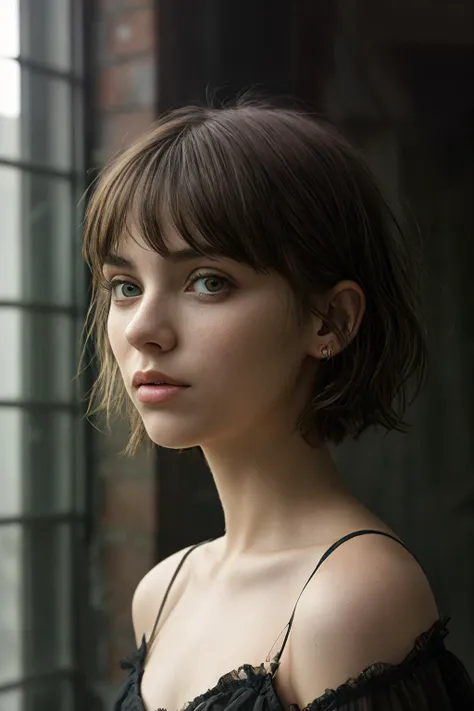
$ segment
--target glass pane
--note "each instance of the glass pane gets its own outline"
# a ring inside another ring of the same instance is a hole
[[[24,708],[23,703],[24,693],[22,689],[17,689],[0,693],[0,711],[23,711]]]
[[[66,0],[0,0],[0,55],[14,57],[20,56],[65,70],[69,69],[71,51],[69,42],[71,37],[70,18],[70,3]]]
[[[0,489],[2,493],[0,500],[0,517],[17,515],[21,512],[23,491],[22,484],[22,453],[23,443],[22,439],[23,427],[23,412],[17,408],[0,408],[0,450],[2,454],[2,459],[0,465]]]
[[[76,436],[81,434],[83,427],[81,422],[71,414],[60,412],[30,411],[14,407],[0,407],[0,450],[2,454],[0,465],[0,517],[15,516],[32,513],[37,514],[67,513],[80,503],[75,503],[78,493],[75,489],[75,469],[77,465],[73,458]]]
[[[22,656],[23,652],[22,643],[22,627],[23,587],[22,581],[23,547],[23,534],[20,526],[5,526],[0,526],[0,685],[16,681],[22,677]]]
[[[19,0],[3,0],[0,4],[0,55],[12,57],[18,56],[19,52]]]
[[[19,144],[18,133],[19,127],[20,103],[20,67],[16,61],[2,59],[0,62],[0,85],[2,89],[0,96],[0,148],[3,152],[3,146],[11,145],[11,150],[16,152],[16,148]]]
[[[73,268],[74,253],[72,246],[72,190],[68,180],[38,176],[23,172],[15,168],[0,166],[0,212],[2,216],[2,229],[0,233],[0,261],[2,272],[0,283],[0,300],[17,300],[54,304],[69,305],[74,297]],[[76,250],[79,256],[79,243]]]
[[[73,505],[73,475],[72,458],[75,424],[73,416],[66,413],[56,412],[25,412],[24,419],[25,425],[23,441],[24,481],[23,505],[25,513],[32,512],[39,514],[55,513],[71,511]]]
[[[21,400],[46,402],[72,402],[75,391],[73,380],[75,373],[73,334],[74,322],[69,316],[32,313],[12,307],[0,307],[0,332],[4,341],[0,353],[0,400],[12,401]]]
[[[75,170],[78,175],[82,177],[85,171],[84,160],[84,137],[85,133],[84,128],[84,96],[81,88],[75,88],[74,93],[74,164]]]
[[[73,2],[72,3],[73,16],[72,20],[73,26],[73,68],[77,74],[82,74],[84,65],[83,46],[83,40],[84,36],[83,29],[83,20],[84,2]]]
[[[40,524],[28,526],[24,532],[24,588],[27,593],[24,605],[24,627],[25,634],[23,655],[25,666],[24,671],[25,675],[43,674],[72,667],[72,593],[71,578],[73,567],[73,555],[70,526],[65,524],[58,525]]]
[[[0,300],[9,299],[19,299],[21,292],[21,212],[20,205],[21,183],[22,177],[20,171],[0,167],[0,212],[2,216],[3,227],[0,231],[0,262],[2,266],[2,277],[0,281]],[[0,108],[0,141],[2,140],[4,119],[1,115],[1,106]],[[0,77],[0,85],[2,85],[1,76]]]
[[[0,308],[0,331],[4,338],[0,352],[0,400],[19,398],[22,387],[21,370],[21,333],[23,325],[24,315],[21,311],[8,308]]]
[[[0,156],[12,160],[32,162],[65,170],[70,170],[72,161],[71,140],[71,87],[68,81],[56,79],[20,68],[15,60],[0,59],[0,78],[2,89],[2,97],[0,103]]]

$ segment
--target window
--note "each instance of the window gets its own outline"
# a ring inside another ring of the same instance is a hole
[[[74,710],[77,697],[77,638],[73,623],[77,609],[79,564],[84,532],[83,483],[84,422],[80,394],[75,380],[85,297],[83,286],[76,207],[82,188],[82,83],[79,44],[81,29],[74,0],[1,0],[0,7],[0,210],[3,219],[0,234],[0,711],[42,711],[46,709]]]

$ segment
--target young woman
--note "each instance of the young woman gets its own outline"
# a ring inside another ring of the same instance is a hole
[[[461,662],[444,648],[447,618],[440,618],[430,585],[415,558],[389,528],[343,488],[328,447],[378,424],[387,430],[403,428],[406,402],[421,384],[425,363],[425,345],[418,313],[417,269],[401,230],[359,155],[336,132],[300,112],[244,102],[220,109],[193,107],[173,112],[106,168],[90,201],[86,219],[84,253],[93,273],[91,328],[100,365],[94,395],[107,413],[127,407],[131,425],[129,455],[146,439],[164,448],[200,447],[214,478],[225,515],[225,535],[178,552],[157,565],[138,585],[132,608],[138,648],[124,666],[130,671],[115,710],[281,711],[293,706],[314,711],[456,711],[474,709],[474,688]]]

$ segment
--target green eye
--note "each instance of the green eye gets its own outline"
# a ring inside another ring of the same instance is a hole
[[[132,298],[140,295],[141,293],[140,289],[136,285],[129,282],[119,280],[115,280],[112,284],[112,291],[113,295],[116,300],[124,300],[128,298]]]

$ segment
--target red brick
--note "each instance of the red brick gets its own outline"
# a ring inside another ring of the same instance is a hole
[[[137,137],[148,129],[156,118],[152,111],[137,111],[139,112],[114,113],[105,118],[104,130],[102,134],[105,145],[109,151],[115,151],[126,147]]]
[[[155,12],[150,9],[137,9],[118,13],[112,17],[109,32],[109,51],[112,56],[121,56],[152,51],[155,44]]]
[[[104,600],[104,609],[106,613],[108,634],[107,639],[107,678],[113,680],[122,678],[118,664],[119,660],[125,656],[129,656],[135,647],[135,641],[131,611],[131,606],[134,592],[139,582],[154,564],[151,541],[127,540],[112,541],[108,539],[104,540],[106,593]]]
[[[154,480],[150,477],[122,476],[112,476],[105,478],[105,501],[102,525],[135,532],[152,533],[156,530],[156,489]]]
[[[101,74],[100,100],[102,108],[108,110],[117,108],[134,106],[146,108],[153,106],[155,94],[155,72],[154,61],[151,56],[150,59],[139,59],[122,64],[104,67]]]
[[[106,540],[104,544],[105,572],[107,581],[106,592],[106,607],[109,626],[127,629],[132,625],[131,614],[131,606],[134,593],[139,582],[154,565],[153,547],[151,541],[147,544],[143,542],[135,542],[128,540],[117,542]]]

